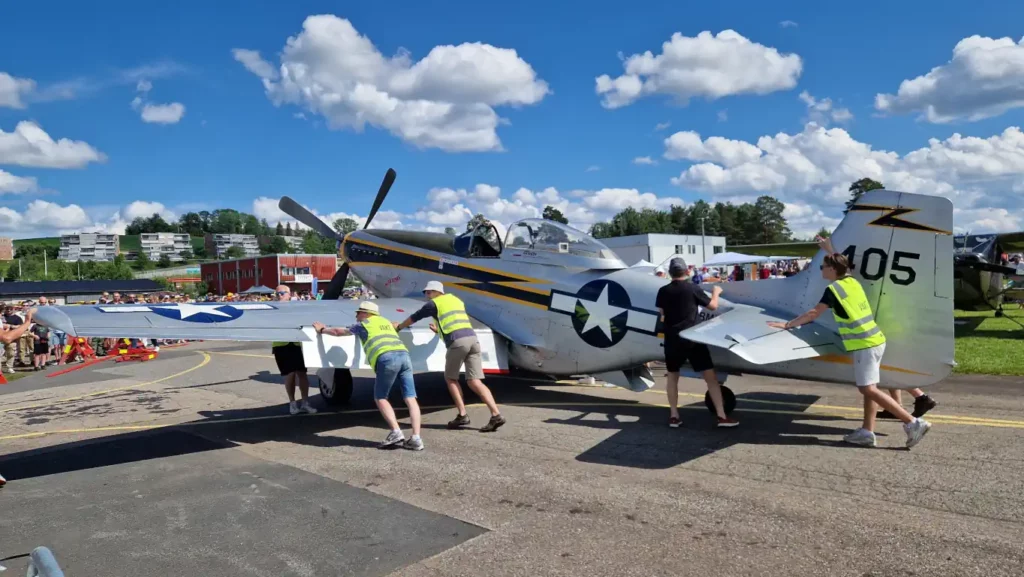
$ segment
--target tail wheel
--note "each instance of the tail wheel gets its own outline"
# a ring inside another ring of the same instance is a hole
[[[319,390],[326,405],[331,406],[338,406],[350,403],[350,401],[353,390],[353,379],[350,369],[322,369],[317,373],[319,384]]]
[[[722,384],[721,389],[723,400],[723,409],[727,416],[733,412],[736,406],[736,398],[732,390]],[[716,411],[710,395],[710,393],[706,393],[704,400],[706,406],[712,415],[717,415]]]

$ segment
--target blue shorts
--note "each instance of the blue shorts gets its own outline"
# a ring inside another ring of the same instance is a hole
[[[375,368],[376,376],[374,388],[374,396],[375,400],[387,399],[392,386],[397,382],[401,386],[403,398],[416,398],[411,359],[407,351],[392,351],[381,354],[377,359]]]

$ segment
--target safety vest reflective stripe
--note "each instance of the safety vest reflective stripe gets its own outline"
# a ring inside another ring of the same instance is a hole
[[[454,295],[444,294],[432,300],[437,308],[438,329],[444,335],[450,334],[456,330],[465,329],[472,329],[472,325],[469,317],[461,300]]]
[[[838,327],[840,336],[847,351],[860,350],[877,346],[886,342],[885,336],[874,320],[867,297],[858,281],[852,277],[846,277],[830,283],[829,288],[837,298],[840,304],[850,318],[842,319],[833,311],[834,317]]]
[[[299,343],[283,342],[274,341],[273,343],[272,341],[272,348],[282,346],[286,346],[292,344],[297,344]]]
[[[374,315],[360,323],[368,333],[362,345],[368,364],[375,369],[375,363],[380,355],[388,352],[399,351],[408,351],[389,320],[378,315]]]

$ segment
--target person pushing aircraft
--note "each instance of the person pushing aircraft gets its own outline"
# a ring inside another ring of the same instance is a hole
[[[864,398],[864,414],[862,427],[845,436],[843,440],[854,445],[875,446],[876,438],[873,431],[876,418],[875,403],[903,422],[907,437],[906,446],[910,448],[917,444],[931,428],[930,423],[909,413],[889,395],[879,389],[881,361],[885,350],[886,338],[876,323],[867,297],[859,281],[849,274],[850,266],[845,255],[835,252],[830,239],[817,236],[816,240],[826,254],[820,267],[823,278],[830,281],[820,301],[815,307],[796,318],[785,323],[769,321],[768,325],[774,328],[788,330],[812,322],[828,309],[832,310],[845,349],[852,353],[856,386]]]
[[[399,331],[424,318],[433,317],[436,323],[430,323],[430,328],[441,335],[447,348],[444,374],[450,393],[458,411],[457,417],[448,423],[448,427],[453,429],[468,426],[470,422],[462,396],[459,380],[461,366],[465,364],[467,386],[481,398],[491,412],[491,420],[479,431],[484,432],[494,432],[506,422],[499,410],[490,391],[483,383],[483,373],[480,344],[463,303],[456,295],[445,294],[443,284],[438,281],[429,281],[422,292],[431,300],[401,323],[395,323],[394,328]]]
[[[389,434],[379,447],[386,449],[400,446],[412,450],[423,450],[424,446],[420,436],[421,416],[416,394],[411,359],[407,349],[389,320],[379,315],[379,307],[373,302],[363,301],[356,312],[357,324],[347,327],[329,328],[319,321],[311,324],[317,333],[338,336],[357,335],[361,343],[367,362],[375,372],[374,398],[379,410],[390,428]],[[388,399],[389,392],[396,382],[401,385],[403,398],[409,410],[412,430],[412,436],[407,440],[402,433],[393,409]]]

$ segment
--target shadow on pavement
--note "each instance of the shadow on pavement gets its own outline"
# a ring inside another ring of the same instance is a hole
[[[547,381],[543,389],[530,386],[524,380],[491,378],[487,382],[501,405],[519,405],[579,413],[569,418],[549,418],[544,423],[616,430],[615,434],[577,456],[577,461],[642,468],[669,468],[740,443],[770,445],[832,444],[815,438],[824,435],[844,435],[852,429],[796,421],[842,421],[843,418],[800,413],[818,400],[818,396],[765,393],[739,394],[736,415],[742,422],[740,428],[727,430],[713,428],[713,419],[701,401],[682,407],[683,424],[680,429],[668,429],[666,408],[643,403],[653,396],[637,395],[634,399],[615,399],[582,393],[571,386],[562,387]],[[10,481],[73,471],[272,441],[285,441],[308,446],[376,448],[377,442],[340,436],[336,433],[352,426],[376,426],[384,433],[386,428],[372,400],[372,379],[356,378],[353,399],[347,407],[326,407],[311,382],[311,399],[319,414],[289,416],[287,403],[256,408],[200,411],[201,420],[178,424],[158,431],[125,433],[88,441],[68,443],[0,457],[0,469]],[[455,412],[442,376],[425,374],[417,376],[417,394],[425,416],[438,412]],[[481,406],[469,408],[475,429],[487,422],[487,412]],[[407,416],[397,388],[392,391],[391,400],[401,420]],[[463,392],[467,405],[480,402],[464,385]],[[516,425],[513,419],[494,435],[501,435]],[[446,429],[445,425],[424,425],[424,429]],[[752,401],[771,401],[767,406]],[[743,411],[749,408],[765,412]]]

